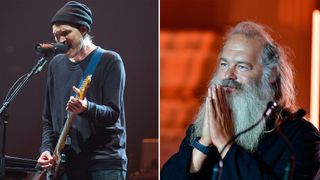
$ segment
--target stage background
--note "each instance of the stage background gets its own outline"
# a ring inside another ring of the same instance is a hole
[[[89,1],[80,1],[88,5],[93,13],[92,34],[94,43],[106,49],[114,50],[120,54],[124,62],[126,73],[125,108],[127,128],[127,152],[129,160],[128,176],[139,169],[140,164],[142,140],[146,138],[158,138],[158,0],[140,0],[136,1],[126,0],[110,0],[106,1],[92,0]],[[0,98],[2,103],[6,93],[17,78],[30,71],[40,57],[35,54],[34,47],[38,42],[54,42],[50,21],[52,16],[68,1],[60,0],[12,0],[0,2],[1,35],[0,52]],[[34,159],[38,159],[41,136],[41,118],[44,96],[47,67],[45,71],[33,76],[31,80],[10,106],[8,110],[10,117],[7,132],[6,155]]]
[[[268,26],[275,40],[285,47],[289,47],[293,53],[291,57],[295,71],[295,82],[297,93],[297,105],[305,109],[310,114],[310,77],[311,55],[311,36],[312,14],[313,10],[320,7],[320,0],[314,0],[226,0],[203,0],[199,1],[187,0],[160,0],[160,17],[161,21],[160,28],[160,130],[160,148],[161,166],[173,153],[177,152],[180,143],[185,134],[186,127],[193,122],[195,116],[198,111],[199,105],[206,93],[208,83],[214,70],[217,56],[221,47],[222,38],[227,29],[233,26],[240,21],[249,20],[255,21]]]

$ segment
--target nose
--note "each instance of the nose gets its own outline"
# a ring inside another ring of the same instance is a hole
[[[236,67],[232,66],[234,67],[230,67],[230,68],[226,70],[225,75],[225,79],[231,79],[236,80],[237,78],[236,71]]]

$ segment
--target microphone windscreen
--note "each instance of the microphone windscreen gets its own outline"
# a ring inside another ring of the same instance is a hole
[[[40,43],[35,46],[35,52],[38,54],[48,55],[53,54],[65,53],[69,50],[69,46],[65,44],[61,43]]]
[[[267,103],[267,107],[263,115],[264,117],[268,117],[269,116],[273,113],[274,113],[274,112],[277,107],[278,106],[276,102],[271,101]]]

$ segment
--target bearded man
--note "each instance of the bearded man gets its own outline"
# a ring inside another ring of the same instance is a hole
[[[285,179],[314,179],[320,166],[320,135],[318,130],[302,117],[306,114],[303,110],[296,111],[295,102],[295,94],[292,69],[282,48],[275,43],[269,34],[265,31],[263,26],[253,22],[240,22],[226,36],[218,61],[217,69],[209,85],[207,96],[200,109],[194,123],[187,129],[187,134],[180,147],[179,152],[172,156],[164,165],[161,172],[161,179]],[[278,106],[273,114],[262,119],[269,101],[277,102]],[[253,126],[257,124],[253,129],[237,137],[232,143],[228,143],[234,136]]]

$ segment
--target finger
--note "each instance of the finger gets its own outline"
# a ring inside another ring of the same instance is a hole
[[[212,121],[212,117],[213,119],[212,115],[213,111],[212,113],[212,102],[211,104],[212,100],[213,99],[207,99],[206,106],[206,111],[207,121],[209,122],[207,122],[209,126],[209,129],[211,129],[212,125],[211,127]]]
[[[69,102],[74,103],[75,103],[79,102],[78,98],[76,98],[72,96],[71,96],[69,100]]]
[[[208,123],[205,121],[208,121],[209,117],[208,108],[210,101],[211,100],[207,97],[205,105],[205,119],[204,123]]]
[[[72,103],[68,103],[66,107],[67,112],[68,111],[71,111],[72,112],[75,108],[73,104]]]
[[[43,153],[38,159],[38,161],[45,161],[51,159],[52,159],[52,158],[51,154]]]
[[[219,111],[221,115],[221,120],[219,122],[220,126],[223,127],[223,131],[221,132],[225,133],[227,128],[228,128],[228,123],[230,122],[226,122],[230,119],[226,118],[227,116],[226,106],[223,95],[222,94],[222,88],[223,87],[219,86],[217,88],[217,96],[219,100]]]
[[[209,106],[211,103],[211,99],[207,98],[206,100],[205,109],[205,119],[203,123],[203,128],[205,128],[206,134],[205,133],[206,137],[207,138],[211,140],[209,141],[213,141],[211,139],[210,132],[211,134],[211,128],[210,124],[211,125],[210,121],[211,121],[209,114]]]
[[[215,117],[217,120],[219,116],[220,117],[221,116],[221,112],[219,107],[220,105],[220,101],[218,96],[217,89],[218,88],[216,84],[212,90],[213,95],[214,99],[213,103],[211,104],[213,104],[213,108],[215,113]]]
[[[225,106],[226,106],[222,92],[222,88],[223,89],[220,85],[218,85],[217,90],[217,95],[219,102],[219,108],[221,112],[221,114],[222,114],[226,113],[225,109],[226,110]]]
[[[210,87],[211,93],[211,95],[212,99],[216,99],[217,98],[216,95],[215,91],[216,87],[216,85],[214,84]]]
[[[210,138],[212,142],[215,142],[215,136],[216,138],[215,134],[216,130],[215,132],[216,125],[215,127],[216,122],[214,118],[215,117],[215,113],[213,109],[213,105],[212,101],[215,101],[211,99],[212,100],[208,101],[207,106],[207,113],[208,119],[207,117],[208,121],[207,124],[209,128],[208,128],[209,130]]]
[[[224,105],[224,112],[226,113],[229,118],[230,116],[230,114],[229,105],[226,98],[225,93],[225,91],[223,87],[221,87],[220,92],[221,90],[220,94],[221,92],[221,98],[222,102]]]
[[[211,99],[209,99],[207,105],[208,120],[208,121],[213,122],[211,121],[215,121],[215,110],[213,105],[215,100]],[[211,125],[210,127],[212,127]]]
[[[50,161],[50,160],[39,159],[38,162],[40,165],[45,165],[51,162]]]
[[[47,159],[50,160],[54,159],[53,158],[53,157],[50,152],[49,152],[45,154]]]
[[[72,88],[75,93],[79,94],[80,93],[80,89],[76,88],[78,87],[73,86]]]
[[[81,108],[82,106],[81,102],[77,100],[77,101],[71,103],[69,104],[75,108]]]
[[[209,103],[212,103],[213,98],[214,99],[213,95],[212,90],[214,86],[214,84],[208,88],[208,95]]]
[[[77,99],[70,99],[68,103],[67,102],[67,107],[80,108],[82,107],[82,103]]]
[[[66,106],[66,110],[69,111],[71,110],[71,104],[68,102]]]
[[[41,168],[46,169],[50,169],[54,166],[52,164],[48,164],[46,165],[42,165]]]
[[[221,87],[220,85],[217,85],[216,90],[217,102],[219,106],[219,109],[222,109],[220,108],[221,106],[222,100],[221,93],[221,89],[220,91]]]
[[[220,91],[221,97],[221,99],[223,103],[223,108],[225,119],[225,121],[223,121],[223,126],[226,127],[224,132],[225,132],[226,135],[230,138],[234,133],[233,125],[232,124],[233,122],[231,113],[228,102],[226,98],[226,93],[224,89],[224,88],[221,87]]]
[[[77,108],[71,105],[67,107],[67,111],[74,112],[76,112]]]
[[[215,90],[216,86],[214,83],[210,88],[211,102],[213,105],[213,100],[217,99],[216,98]]]
[[[211,87],[209,87],[208,90],[208,98],[210,98],[211,100],[212,96]]]
[[[38,164],[42,166],[42,165],[46,164],[45,161],[41,160],[36,161],[38,162]]]

